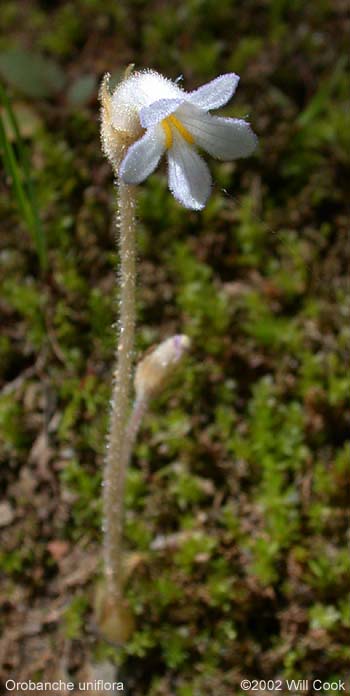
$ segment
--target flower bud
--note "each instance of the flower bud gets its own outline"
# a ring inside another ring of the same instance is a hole
[[[136,395],[136,399],[149,399],[154,397],[160,393],[166,385],[190,348],[191,343],[189,337],[185,335],[177,334],[167,339],[145,356],[141,361],[137,367],[134,380]]]
[[[118,176],[119,167],[129,147],[142,136],[143,132],[138,114],[135,108],[130,104],[124,104],[122,98],[119,99],[119,93],[122,97],[123,92],[133,66],[131,65],[126,69],[124,79],[116,89],[112,96],[110,92],[109,85],[110,76],[108,72],[102,80],[99,97],[101,105],[101,139],[103,152],[110,161],[115,172]]]

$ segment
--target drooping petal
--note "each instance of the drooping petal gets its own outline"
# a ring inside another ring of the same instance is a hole
[[[184,99],[180,98],[178,99],[161,99],[154,102],[150,105],[141,109],[139,114],[142,127],[147,128],[155,125],[176,111],[179,106],[184,103]]]
[[[228,161],[241,157],[247,157],[252,153],[257,144],[257,138],[248,123],[241,119],[223,118],[213,116],[187,103],[179,107],[176,115],[177,117],[194,138],[197,145],[198,145],[211,155],[219,160]]]
[[[217,109],[227,103],[233,95],[239,82],[239,76],[234,73],[229,73],[221,76],[204,85],[196,90],[187,94],[187,100],[196,106],[205,110]]]
[[[206,164],[190,145],[180,135],[175,135],[173,145],[168,152],[168,167],[169,187],[175,198],[187,208],[197,210],[203,209],[209,196],[211,188],[211,176],[208,168]]]
[[[121,164],[119,174],[122,180],[128,184],[138,184],[148,177],[156,168],[165,149],[165,136],[163,130],[159,125],[149,129],[141,139],[129,147],[126,155]]]

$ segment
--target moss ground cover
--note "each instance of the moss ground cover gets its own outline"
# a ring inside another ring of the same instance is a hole
[[[203,214],[185,212],[167,192],[165,173],[156,173],[140,190],[138,332],[138,353],[174,332],[188,333],[194,343],[191,356],[172,391],[158,400],[144,424],[128,477],[126,531],[129,576],[127,594],[136,619],[136,631],[122,653],[121,676],[134,696],[238,695],[241,678],[289,678],[333,680],[347,677],[350,661],[350,327],[350,255],[348,182],[350,161],[348,31],[347,3],[337,0],[314,3],[192,0],[173,4],[87,0],[19,3],[3,0],[0,73],[30,155],[31,171],[48,251],[48,269],[42,273],[31,234],[18,211],[9,176],[0,185],[1,234],[0,451],[3,487],[0,505],[3,628],[5,637],[2,678],[49,679],[63,669],[82,676],[91,660],[117,659],[117,651],[98,637],[92,618],[93,587],[98,576],[101,541],[101,478],[114,346],[111,327],[116,317],[113,180],[99,147],[97,83],[107,69],[116,81],[128,62],[158,70],[174,78],[183,73],[188,90],[228,70],[242,74],[241,85],[226,114],[250,118],[260,144],[256,157],[230,164],[213,163],[216,185]]]

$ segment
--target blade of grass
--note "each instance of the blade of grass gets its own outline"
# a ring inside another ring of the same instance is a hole
[[[329,78],[324,80],[320,87],[310,101],[308,105],[303,112],[301,112],[297,120],[298,125],[302,128],[308,127],[311,122],[321,113],[330,102],[333,92],[336,88],[348,62],[347,57],[343,56],[340,58],[335,66],[333,71]]]
[[[0,143],[3,155],[4,164],[7,174],[11,177],[16,199],[22,214],[28,224],[31,224],[30,215],[30,211],[28,207],[28,202],[26,196],[19,173],[17,163],[11,142],[8,140],[2,118],[0,115]]]
[[[47,269],[47,251],[46,240],[40,218],[35,191],[30,171],[30,165],[25,146],[21,137],[18,123],[13,110],[9,99],[2,85],[0,85],[0,100],[12,127],[16,142],[18,153],[18,159],[16,159],[15,151],[7,135],[2,118],[0,116],[0,143],[3,154],[4,163],[7,173],[11,178],[18,206],[21,213],[32,235],[42,270]]]

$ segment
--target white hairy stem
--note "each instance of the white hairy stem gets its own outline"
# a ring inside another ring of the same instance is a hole
[[[104,481],[104,557],[107,589],[107,593],[116,600],[122,598],[122,546],[124,507],[124,494],[127,459],[123,453],[130,403],[135,322],[135,187],[127,185],[118,180],[118,199],[119,213],[118,217],[120,266],[120,307],[119,330],[116,353],[116,366],[111,407],[109,438],[106,457]]]
[[[133,406],[133,409],[128,422],[125,434],[124,446],[122,453],[122,459],[124,468],[127,469],[135,442],[144,416],[147,410],[149,403],[148,399],[144,398],[137,398]]]

